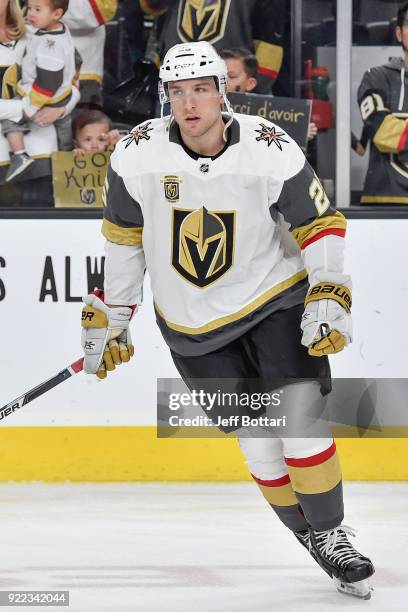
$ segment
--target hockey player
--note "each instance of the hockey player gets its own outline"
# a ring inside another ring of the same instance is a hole
[[[329,367],[327,355],[342,350],[351,340],[351,281],[342,269],[346,219],[331,206],[319,180],[296,143],[276,125],[252,116],[234,115],[226,96],[227,72],[225,63],[208,42],[175,45],[166,55],[160,71],[160,98],[162,105],[170,101],[172,115],[140,124],[116,145],[107,178],[102,232],[106,239],[105,296],[87,295],[82,317],[85,372],[103,377],[119,363],[128,361],[134,352],[128,325],[135,308],[140,302],[145,267],[150,274],[158,324],[180,374],[191,389],[197,379],[227,379],[241,389],[247,379],[261,379],[272,388],[277,379],[293,379],[285,388],[287,405],[301,413],[327,390]],[[237,434],[251,474],[274,511],[344,592],[369,598],[367,579],[374,571],[371,561],[356,551],[347,539],[347,528],[341,526],[343,510],[341,473],[335,443],[331,437],[255,437],[257,432],[240,428]],[[224,408],[216,405],[211,418],[223,413]],[[228,113],[220,112],[224,102]]]
[[[396,36],[403,48],[404,58],[392,57],[387,64],[370,69],[365,74],[358,90],[358,101],[365,127],[365,132],[370,142],[370,158],[361,203],[366,204],[408,204],[408,2],[399,9],[397,17]]]

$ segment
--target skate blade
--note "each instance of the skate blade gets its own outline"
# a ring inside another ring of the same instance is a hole
[[[371,598],[372,591],[374,590],[367,578],[358,582],[350,583],[344,582],[334,577],[333,577],[337,590],[341,593],[352,596],[367,600]]]

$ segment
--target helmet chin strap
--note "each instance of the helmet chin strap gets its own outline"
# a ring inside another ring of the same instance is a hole
[[[232,123],[234,118],[234,112],[232,106],[229,101],[227,97],[226,93],[224,93],[223,98],[225,106],[230,117],[227,123],[225,124],[223,132],[223,138],[224,142],[227,142],[227,134],[228,130]]]
[[[165,123],[166,131],[169,131],[171,123],[172,123],[174,117],[173,116],[172,112],[170,112],[169,118],[166,120],[164,117],[164,106],[165,102],[161,101],[161,118]]]

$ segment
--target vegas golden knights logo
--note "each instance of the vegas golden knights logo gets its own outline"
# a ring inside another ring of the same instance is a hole
[[[164,192],[166,200],[170,203],[175,203],[179,201],[179,184],[183,182],[179,177],[170,175],[164,177],[161,181],[164,185]]]
[[[197,210],[189,210],[173,208],[172,231],[172,264],[179,274],[197,287],[204,288],[222,277],[233,265],[235,235],[235,211],[209,211],[203,207]]]
[[[179,9],[177,25],[178,35],[183,42],[189,42],[206,41],[214,44],[224,36],[226,22],[230,8],[231,0],[181,0],[179,4]]]

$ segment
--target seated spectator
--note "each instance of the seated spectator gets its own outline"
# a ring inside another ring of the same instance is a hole
[[[408,2],[398,10],[396,32],[397,41],[402,45],[403,57],[392,57],[387,64],[372,68],[365,73],[358,91],[358,100],[366,134],[370,143],[370,158],[361,203],[366,204],[408,204],[408,41]]]
[[[284,35],[286,0],[235,0],[231,2],[195,2],[183,0],[139,0],[141,8],[146,14],[163,15],[158,42],[159,56],[162,58],[167,50],[175,44],[185,42],[206,41],[212,44],[216,49],[240,47],[253,50],[259,63],[257,89],[259,93],[270,93],[281,68],[283,56],[282,40]]]
[[[28,20],[35,31],[28,42],[21,66],[21,77],[16,87],[17,97],[22,98],[24,117],[18,122],[6,120],[2,124],[2,131],[6,136],[13,155],[5,180],[9,181],[26,171],[35,160],[25,151],[24,134],[30,131],[27,120],[33,117],[43,106],[65,107],[72,96],[73,84],[75,76],[75,51],[69,32],[60,20],[68,5],[68,0],[35,0],[35,4],[29,1],[28,8]],[[59,149],[70,150],[72,145],[71,134],[71,119],[68,113],[55,121]]]
[[[228,71],[228,92],[253,92],[257,85],[258,60],[254,54],[244,49],[235,48],[233,49],[222,49],[219,53],[226,63]]]
[[[111,148],[117,143],[121,136],[118,130],[113,130],[111,124],[109,117],[102,112],[97,110],[83,110],[76,115],[73,124],[74,154],[81,155],[90,152],[105,152]]]
[[[79,83],[81,94],[80,106],[90,108],[102,108],[102,88],[104,65],[104,48],[106,36],[105,24],[114,18],[117,8],[117,0],[70,0],[68,9],[64,15],[63,20],[71,32],[75,47],[78,51],[82,59],[82,64],[79,75]]]
[[[244,49],[237,48],[231,49],[222,49],[219,53],[226,63],[228,71],[228,77],[227,92],[231,93],[235,92],[250,93],[254,91],[257,85],[258,61],[255,55]],[[317,127],[314,123],[310,123],[308,130],[308,139],[311,140],[317,135]]]

